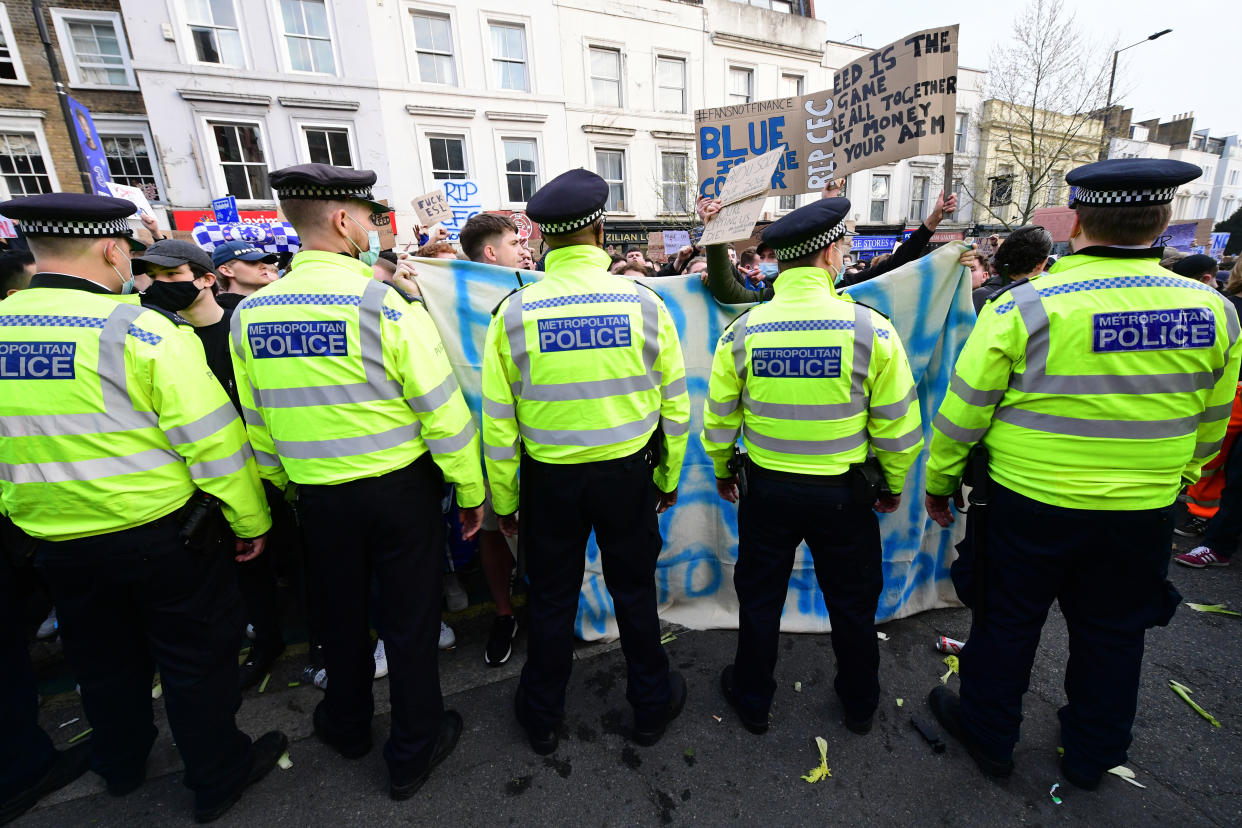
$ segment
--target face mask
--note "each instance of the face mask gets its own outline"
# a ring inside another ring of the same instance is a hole
[[[358,250],[358,258],[360,262],[367,266],[373,266],[379,258],[379,254],[381,249],[378,231],[372,230],[367,232],[368,251],[364,251],[355,244],[353,240],[346,237],[350,244]],[[347,215],[348,219],[361,229],[366,230],[363,226],[352,217]]]
[[[201,290],[195,285],[194,281],[153,281],[143,295],[144,302],[172,312],[179,312],[189,307],[197,298]]]
[[[114,271],[122,283],[121,294],[126,295],[131,294],[134,289],[134,277],[131,271],[127,279],[110,261],[106,259],[109,265]],[[132,268],[132,264],[127,268]]]
[[[770,278],[778,276],[779,272],[779,264],[774,262],[760,262],[758,266],[762,276],[766,278]]]

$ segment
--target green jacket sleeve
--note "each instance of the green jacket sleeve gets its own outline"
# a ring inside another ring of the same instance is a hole
[[[241,313],[234,309],[231,321],[232,346],[230,350],[236,384],[246,431],[254,452],[260,476],[283,490],[287,486],[289,479],[275,448],[273,439],[265,422],[263,414],[256,405],[246,366]]]
[[[878,314],[872,314],[875,336],[870,377],[869,410],[867,427],[870,444],[881,466],[890,489],[895,495],[902,492],[907,474],[921,452],[924,442],[920,407],[908,359],[896,331],[888,321]]]
[[[174,448],[184,458],[196,487],[221,501],[224,515],[235,534],[241,538],[253,538],[265,534],[271,527],[270,514],[252,449],[243,426],[224,389],[208,369],[200,342],[194,333],[179,329],[165,336],[161,358],[149,361],[152,403],[162,430]]]
[[[690,407],[683,353],[675,325],[664,303],[657,299],[659,314],[659,354],[655,367],[661,374],[661,396],[660,419],[663,435],[661,458],[653,474],[654,484],[663,492],[671,492],[677,488],[688,442]]]
[[[751,304],[770,300],[774,295],[774,289],[769,286],[757,291],[745,288],[733,278],[731,264],[728,258],[728,247],[723,244],[706,246],[707,272],[707,287],[712,296],[719,302],[725,304]]]
[[[458,507],[472,508],[482,504],[486,493],[479,456],[479,438],[475,423],[451,369],[443,342],[422,303],[407,303],[391,290],[384,303],[401,313],[395,322],[385,321],[386,350],[391,346],[396,357],[396,377],[402,384],[405,397],[421,425],[421,435],[446,481],[455,484]]]
[[[1203,466],[1220,451],[1229,422],[1235,397],[1238,392],[1239,361],[1242,357],[1237,345],[1239,327],[1236,312],[1231,302],[1225,300],[1223,325],[1218,321],[1218,342],[1223,343],[1226,353],[1226,362],[1217,381],[1208,392],[1203,413],[1197,426],[1195,451],[1182,473],[1182,479],[1188,484],[1192,484],[1200,478]]]
[[[743,421],[743,412],[740,398],[742,383],[736,372],[733,355],[732,332],[728,332],[719,339],[715,350],[703,418],[703,429],[701,440],[706,452],[712,460],[715,477],[721,479],[731,477],[727,465],[732,455]]]
[[[491,489],[493,507],[497,515],[508,515],[517,512],[520,456],[519,435],[511,377],[517,377],[517,368],[512,362],[504,329],[503,309],[507,303],[502,303],[501,307],[493,317],[489,326],[485,342],[482,371],[482,393],[483,397],[482,430],[484,460]]]

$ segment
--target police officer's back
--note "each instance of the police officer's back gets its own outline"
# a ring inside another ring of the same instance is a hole
[[[675,326],[662,301],[647,287],[608,273],[610,258],[603,250],[603,214],[609,188],[598,175],[574,169],[549,182],[529,200],[527,211],[552,249],[545,261],[546,277],[509,296],[496,308],[487,336],[483,369],[484,454],[501,529],[515,533],[519,500],[517,472],[521,464],[521,529],[530,581],[530,644],[516,703],[517,713],[537,753],[553,752],[572,661],[573,624],[582,582],[586,541],[594,528],[629,668],[627,697],[635,712],[634,740],[653,745],[685,702],[685,680],[670,671],[660,642],[653,569],[662,546],[656,514],[674,503],[689,429],[689,406],[682,353]]]
[[[780,617],[798,544],[807,541],[828,609],[838,670],[835,686],[843,704],[845,725],[857,733],[868,732],[878,700],[878,652],[873,622],[883,582],[878,522],[872,508],[887,512],[897,509],[906,476],[923,444],[919,406],[908,362],[894,328],[882,314],[837,295],[832,284],[841,269],[849,201],[833,197],[802,207],[765,229],[764,241],[775,249],[782,268],[773,300],[741,315],[717,343],[704,415],[703,445],[713,460],[720,496],[737,501],[740,469],[733,464],[734,446],[739,434],[747,449],[747,492],[742,495],[738,518],[739,548],[734,580],[740,606],[737,658],[721,675],[722,689],[749,730],[766,732],[773,693]],[[860,468],[873,452],[870,485]],[[882,475],[888,494],[880,496],[878,475]]]
[[[1238,319],[1232,306],[1211,287],[1163,271],[1151,244],[1166,227],[1177,187],[1201,175],[1198,167],[1178,161],[1114,159],[1079,167],[1066,177],[1075,188],[1073,251],[1035,281],[1020,281],[988,300],[957,362],[948,393],[937,414],[927,478],[929,514],[944,526],[952,521],[947,502],[962,476],[971,447],[980,442],[987,450],[988,493],[985,530],[972,533],[973,565],[969,582],[958,583],[974,612],[970,639],[962,655],[961,701],[943,687],[932,691],[932,709],[950,731],[964,740],[983,772],[1002,777],[1011,773],[1025,690],[1042,626],[1052,601],[1057,599],[1069,629],[1070,655],[1065,678],[1068,703],[1060,712],[1063,776],[1081,787],[1094,788],[1106,770],[1125,762],[1136,705],[1145,629],[1169,621],[1179,598],[1166,580],[1175,500],[1181,486],[1198,478],[1202,465],[1218,451],[1229,419],[1238,373]]]
[[[135,210],[129,202],[95,196],[52,194],[6,202],[0,212],[20,222],[40,267],[29,288],[0,305],[0,429],[0,507],[21,529],[41,541],[35,559],[51,584],[66,653],[80,684],[84,707],[94,730],[94,763],[115,796],[127,793],[143,783],[146,759],[156,734],[149,706],[153,666],[159,665],[172,731],[186,766],[186,784],[196,792],[195,816],[204,822],[222,815],[246,786],[270,770],[288,742],[276,731],[253,743],[233,722],[239,703],[236,654],[243,623],[226,553],[210,542],[200,554],[190,550],[180,534],[200,490],[218,499],[237,537],[255,539],[240,558],[260,554],[270,522],[251,449],[235,410],[207,367],[195,336],[158,312],[143,309],[129,292],[132,287],[125,218]]]
[[[452,373],[441,340],[421,303],[408,302],[389,286],[370,278],[380,242],[371,217],[388,209],[370,198],[375,173],[310,163],[273,172],[270,180],[303,243],[286,276],[242,300],[233,313],[234,358],[242,407],[264,477],[283,487],[290,480],[298,485],[297,510],[310,563],[316,619],[322,631],[328,682],[324,699],[313,714],[317,736],[351,759],[370,752],[374,663],[368,629],[369,585],[374,574],[380,590],[376,615],[388,653],[393,725],[384,752],[390,775],[390,795],[397,800],[412,796],[455,745],[463,724],[459,714],[444,710],[438,677],[437,650],[444,527],[439,505],[444,481],[454,482],[466,535],[473,535],[481,521],[484,490],[476,427]]]

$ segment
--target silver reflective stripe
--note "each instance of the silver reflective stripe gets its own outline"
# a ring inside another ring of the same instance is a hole
[[[975,443],[987,433],[987,427],[972,429],[963,428],[948,420],[943,413],[937,413],[933,421],[933,425],[949,438],[959,442],[968,443]]]
[[[1201,421],[1211,422],[1222,419],[1228,418],[1232,412],[1233,402],[1232,401],[1215,406],[1210,406],[1206,408],[1201,416]]]
[[[556,446],[589,447],[599,447],[622,443],[648,434],[655,426],[659,418],[659,411],[652,411],[643,419],[604,429],[578,430],[551,430],[535,428],[519,422],[520,433],[525,438],[543,445]]]
[[[509,343],[511,359],[519,372],[521,386],[530,385],[530,363],[526,345],[525,332],[522,318],[523,300],[522,290],[511,295],[503,317],[503,322]],[[514,396],[525,397],[520,387]]]
[[[749,443],[766,450],[783,453],[814,456],[843,453],[864,446],[867,441],[865,431],[861,430],[855,433],[839,438],[827,440],[800,440],[776,438],[758,433],[753,428],[747,427],[744,433],[745,440]]]
[[[869,411],[870,417],[882,419],[897,420],[907,415],[912,404],[918,401],[916,389],[912,386],[908,393],[903,399],[893,403],[881,405],[871,405]]]
[[[711,442],[725,444],[730,444],[736,441],[740,429],[705,429],[704,434],[705,438]]]
[[[382,311],[384,299],[388,293],[388,285],[372,279],[368,280],[359,304],[359,325],[360,353],[367,380],[373,387],[380,388],[390,384],[384,364],[382,337]],[[398,397],[404,393],[399,390]]]
[[[378,386],[365,382],[349,384],[284,388],[270,388],[262,390],[262,407],[270,409],[333,405],[341,405],[399,399],[404,395],[401,385],[395,381],[387,380]]]
[[[734,412],[738,407],[740,403],[740,398],[736,398],[724,402],[718,401],[709,397],[707,400],[707,407],[711,412],[720,416],[726,416]]]
[[[242,332],[242,326],[241,313],[239,309],[235,308],[231,316],[230,323],[230,331],[234,354],[237,356],[238,360],[244,362],[245,355]]]
[[[280,468],[281,462],[278,456],[255,449],[254,453],[258,464],[265,467]]]
[[[901,452],[914,447],[922,441],[923,435],[921,427],[916,427],[900,437],[893,438],[871,437],[871,445],[878,449],[893,452]]]
[[[749,310],[738,317],[732,325],[733,335],[732,351],[734,360],[735,373],[744,385],[747,377],[747,354],[745,342],[746,336],[746,323]]]
[[[266,424],[261,413],[256,409],[242,406],[243,419],[247,424],[261,428],[266,429]]]
[[[172,444],[192,443],[206,438],[226,427],[236,419],[237,414],[231,402],[226,402],[217,409],[193,422],[180,426],[168,429],[165,433]]]
[[[135,454],[73,461],[52,461],[40,463],[0,464],[0,478],[14,484],[75,482],[100,479],[134,473],[145,473],[175,463],[183,462],[182,457],[171,449],[153,448]]]
[[[855,304],[854,341],[852,368],[851,393],[854,400],[862,400],[867,398],[865,383],[869,375],[874,333],[870,310],[864,306]]]
[[[999,389],[983,390],[972,388],[955,370],[950,383],[950,391],[968,404],[981,407],[991,406],[1000,401],[1004,395],[1007,389]]]
[[[1046,373],[1049,348],[1049,319],[1039,294],[1029,281],[1017,286],[1011,291],[1028,333],[1027,345],[1025,355],[1026,373],[1030,379],[1040,378]]]
[[[689,422],[682,423],[670,420],[662,417],[661,422],[664,433],[668,436],[675,437],[681,436],[687,434],[690,426]]]
[[[483,453],[488,459],[497,460],[510,460],[517,457],[517,446],[496,447],[484,444],[483,449]]]
[[[758,416],[787,420],[806,421],[816,421],[842,419],[861,414],[865,410],[861,399],[852,399],[846,402],[817,404],[807,403],[774,403],[757,400],[750,393],[748,388],[743,388],[743,406],[746,413]]]
[[[1209,458],[1218,453],[1223,444],[1223,439],[1212,442],[1200,442],[1196,444],[1196,448],[1193,457],[1197,459]]]
[[[1239,321],[1236,310],[1231,301],[1226,301],[1223,303],[1225,312],[1227,333],[1230,343],[1230,348],[1237,341],[1239,334]]]
[[[455,435],[445,438],[431,438],[424,435],[424,440],[432,454],[446,454],[458,451],[468,446],[476,434],[474,422],[470,420],[463,429]]]
[[[1096,438],[1141,439],[1178,438],[1192,433],[1198,428],[1198,416],[1161,420],[1106,420],[1082,419],[1031,411],[1006,405],[995,412],[995,419],[1013,425],[1049,433]]]
[[[653,371],[658,360],[660,349],[658,337],[659,331],[659,307],[654,293],[640,286],[636,286],[640,304],[643,326],[644,346],[643,344],[644,366],[649,373]]]
[[[686,393],[687,391],[687,385],[686,376],[682,377],[667,384],[661,387],[663,399],[671,399]]]
[[[28,414],[0,416],[0,436],[9,437],[54,436],[72,436],[88,434],[107,434],[157,426],[158,422],[154,421],[131,409],[128,418],[123,412],[116,415],[110,412],[88,412],[73,414]]]
[[[213,460],[203,461],[190,465],[189,469],[192,476],[195,480],[222,477],[237,472],[244,468],[247,460],[254,455],[249,443],[244,443],[239,450],[227,457]]]
[[[1099,395],[1108,394],[1141,395],[1155,393],[1195,392],[1212,387],[1219,378],[1219,374],[1209,372],[1125,375],[1032,375],[1028,369],[1027,373],[1011,374],[1010,387],[1018,391],[1056,395]]]
[[[327,459],[361,455],[391,449],[417,438],[420,431],[420,423],[416,423],[373,434],[313,441],[275,441],[278,454],[283,458],[294,459]]]
[[[651,374],[628,377],[552,384],[528,384],[524,386],[514,385],[513,393],[525,401],[548,402],[592,400],[653,390],[658,387],[657,379]]]
[[[451,372],[441,384],[425,393],[407,400],[410,407],[415,413],[431,413],[447,402],[458,389],[458,384],[454,375]]]
[[[514,403],[504,403],[493,400],[485,396],[483,399],[483,411],[490,417],[498,419],[514,419],[516,415]]]
[[[125,341],[129,327],[146,310],[140,306],[118,303],[108,316],[99,336],[98,373],[105,410],[115,417],[119,416],[128,419],[125,415],[135,411],[132,399],[128,391],[125,361]],[[141,425],[130,426],[134,428],[155,425],[159,422],[152,413],[148,420]]]

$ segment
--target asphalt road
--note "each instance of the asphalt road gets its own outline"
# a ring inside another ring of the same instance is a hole
[[[718,672],[731,658],[736,635],[730,631],[680,631],[666,649],[689,683],[688,706],[658,746],[636,747],[623,735],[629,723],[623,657],[615,646],[583,646],[578,652],[560,749],[548,758],[533,755],[510,713],[525,636],[509,665],[486,669],[480,657],[488,626],[485,616],[458,624],[459,646],[440,659],[447,704],[461,712],[467,725],[457,748],[414,799],[400,803],[389,800],[380,740],[388,725],[385,679],[377,681],[376,749],[360,760],[343,760],[311,736],[310,713],[321,692],[310,686],[289,687],[301,663],[295,655],[282,660],[263,694],[248,692],[238,722],[253,734],[278,726],[290,735],[291,770],[275,770],[245,796],[218,824],[255,826],[415,824],[458,825],[649,825],[692,823],[716,825],[1012,825],[1241,825],[1242,813],[1242,681],[1239,677],[1241,618],[1198,613],[1183,606],[1169,626],[1150,631],[1129,765],[1145,789],[1109,777],[1094,794],[1061,786],[1057,805],[1048,791],[1058,781],[1056,709],[1065,701],[1062,686],[1067,643],[1063,620],[1054,606],[1039,649],[1013,778],[1001,785],[982,777],[964,751],[950,739],[947,753],[934,754],[910,723],[911,714],[928,718],[926,695],[946,669],[932,643],[940,632],[963,639],[969,627],[966,610],[938,610],[884,625],[881,652],[882,701],[873,733],[861,737],[845,731],[831,683],[834,667],[829,635],[786,635],[782,641],[774,724],[765,736],[752,736],[737,723],[718,691]],[[179,763],[157,702],[161,736],[150,761],[148,782],[124,799],[112,799],[92,773],[59,792],[15,824],[23,826],[129,826],[190,824],[191,794],[180,783]],[[1173,577],[1187,600],[1242,608],[1242,566],[1200,571],[1174,567]],[[84,729],[86,720],[59,727],[82,712],[71,694],[45,703],[41,718],[58,743]],[[826,738],[832,778],[810,785],[799,778],[819,762],[814,736]],[[1218,729],[1199,716],[1168,688],[1170,678],[1192,687],[1194,699],[1220,720]]]

